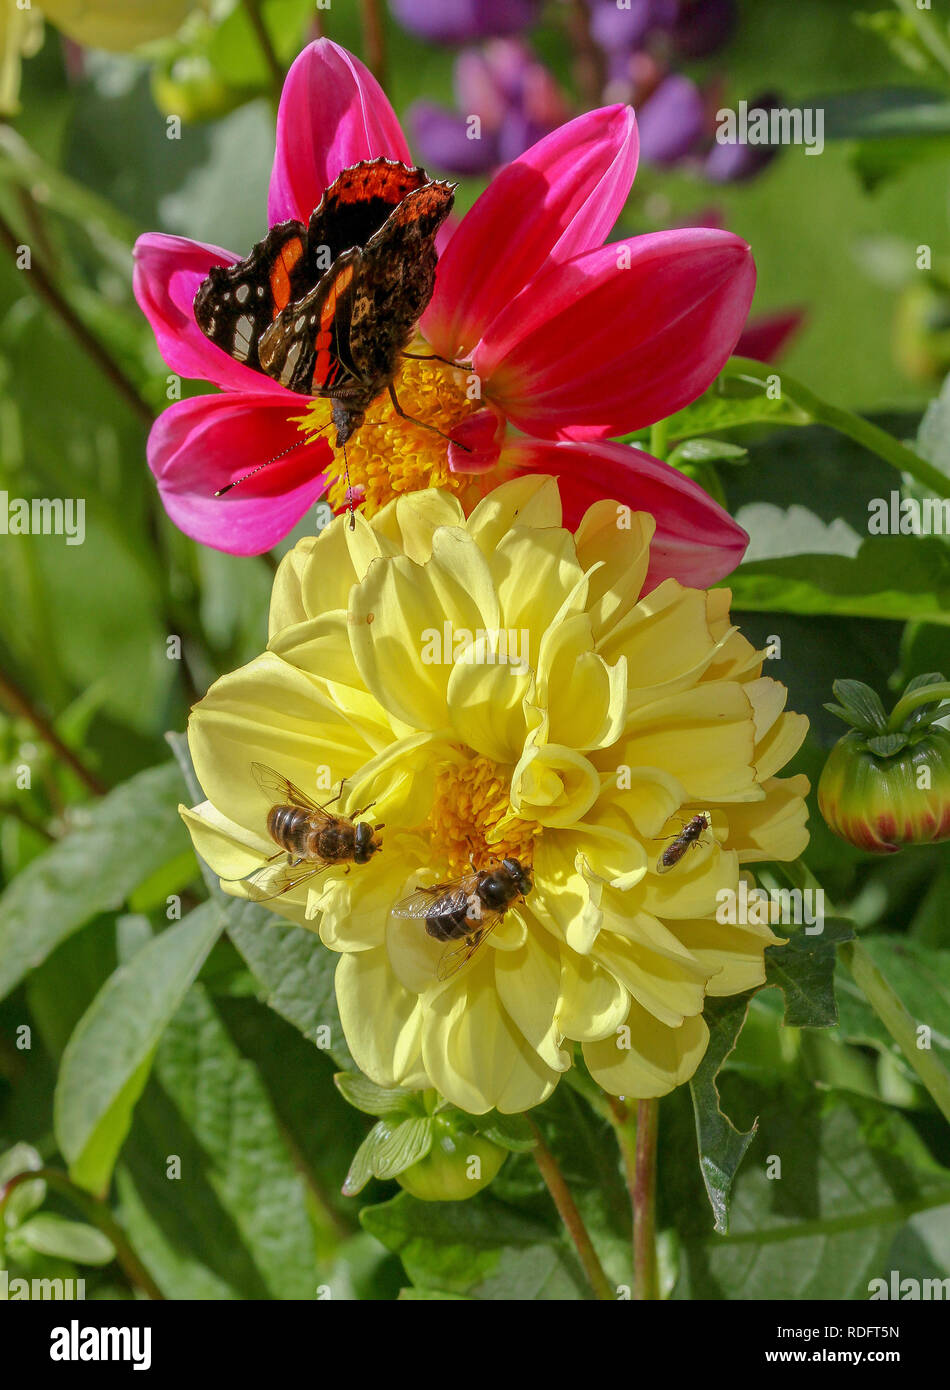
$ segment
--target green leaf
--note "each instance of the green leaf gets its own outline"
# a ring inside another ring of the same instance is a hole
[[[950,136],[950,101],[942,91],[911,87],[894,87],[859,90],[825,96],[815,102],[824,110],[824,135],[829,140],[911,137],[926,135]]]
[[[313,1299],[319,1282],[305,1178],[288,1146],[256,1064],[242,1055],[204,987],[194,984],[160,1041],[151,1077],[138,1105],[116,1174],[121,1206],[120,1218],[134,1247],[166,1295],[174,1298]]]
[[[234,904],[225,911],[225,918],[229,937],[262,987],[265,1002],[344,1068],[355,1068],[344,1037],[334,990],[334,976],[339,957],[323,945],[316,933],[303,928],[291,927],[258,905],[233,900]]]
[[[875,729],[883,733],[887,727],[887,719],[882,702],[876,691],[862,682],[849,679],[838,679],[833,684],[834,694],[844,708],[861,720],[868,729]]]
[[[181,792],[181,775],[172,763],[144,771],[82,811],[83,822],[25,868],[0,897],[0,998],[7,994],[27,973],[41,963],[60,942],[99,913],[120,908],[132,890],[182,848],[186,833],[176,810]]]
[[[775,985],[783,992],[785,1003],[784,1021],[787,1026],[821,1028],[832,1027],[839,1021],[834,987],[835,961],[838,946],[854,937],[853,927],[846,919],[824,918],[822,933],[808,936],[805,931],[791,933],[785,946],[766,947],[766,986]]]
[[[812,423],[812,417],[783,394],[774,399],[763,391],[761,384],[744,382],[740,377],[719,377],[704,394],[691,404],[673,415],[667,421],[670,440],[681,441],[705,436],[710,433],[752,424],[791,425],[806,425]],[[762,366],[762,376],[772,375],[772,367]]]
[[[950,549],[939,536],[869,536],[852,559],[843,555],[813,554],[746,562],[728,579],[735,609],[811,615],[831,615],[950,624]]]
[[[744,995],[732,998],[707,1000],[704,1014],[710,1033],[709,1047],[690,1083],[694,1112],[701,1173],[714,1214],[716,1231],[725,1233],[728,1229],[729,1200],[732,1183],[755,1133],[756,1121],[748,1131],[738,1130],[721,1111],[717,1077],[724,1062],[733,1050],[746,1019],[751,996]]]
[[[36,1252],[94,1266],[106,1265],[116,1256],[111,1240],[95,1227],[67,1219],[51,1213],[40,1213],[18,1228],[17,1237]]]
[[[521,1153],[528,1153],[537,1146],[537,1140],[529,1122],[524,1115],[510,1115],[492,1111],[484,1116],[470,1117],[479,1133],[494,1143],[512,1152]]]
[[[369,1132],[360,1144],[353,1157],[342,1188],[344,1196],[351,1197],[357,1195],[362,1191],[374,1175],[374,1167],[373,1160],[376,1147],[389,1131],[387,1125],[380,1120]]]
[[[43,1204],[46,1194],[46,1184],[44,1180],[38,1179],[20,1184],[8,1197],[4,1211],[4,1224],[8,1229],[17,1226],[33,1211]],[[43,1165],[42,1157],[36,1148],[26,1143],[18,1143],[0,1154],[0,1187],[24,1171],[40,1169]]]
[[[377,1116],[389,1116],[405,1112],[413,1097],[418,1097],[418,1092],[413,1093],[401,1088],[385,1088],[377,1085],[359,1073],[344,1072],[334,1075],[335,1084],[348,1103],[364,1113]]]
[[[361,1210],[363,1227],[399,1256],[412,1282],[425,1289],[438,1289],[454,1295],[493,1300],[574,1299],[584,1296],[585,1282],[573,1255],[558,1234],[543,1223],[520,1214],[485,1193],[463,1202],[425,1203],[403,1193],[389,1202]]]
[[[696,438],[690,438],[677,445],[670,454],[667,461],[674,466],[679,467],[685,464],[720,462],[734,463],[748,460],[748,450],[740,446],[723,440]]]
[[[894,990],[918,1027],[924,1026],[929,1032],[923,1036],[946,1070],[950,1074],[950,951],[929,948],[916,941],[900,937],[861,935],[863,948]],[[901,1057],[900,1050],[847,970],[839,967],[837,989],[841,1013],[841,1031],[846,1040]]]
[[[892,1268],[914,1278],[944,1276],[950,1262],[950,1172],[935,1160],[912,1126],[896,1111],[875,1100],[793,1085],[761,1089],[745,1077],[726,1075],[721,1087],[727,1108],[759,1114],[759,1128],[735,1182],[729,1235],[704,1232],[682,1173],[666,1174],[665,1201],[680,1232],[680,1272],[673,1296],[678,1299],[778,1300],[825,1299],[869,1299],[871,1279],[888,1277]]]
[[[433,1142],[433,1123],[431,1117],[412,1117],[393,1127],[385,1126],[386,1131],[376,1143],[372,1152],[373,1171],[376,1177],[382,1180],[388,1180],[420,1161],[428,1154]]]
[[[112,1170],[131,1123],[132,1110],[145,1085],[158,1042],[223,929],[217,904],[207,903],[140,948],[126,965],[120,966],[107,981],[76,1028],[64,1052],[55,1097],[54,1121],[58,1145],[67,1161],[72,1181],[96,1193],[108,1188]]]

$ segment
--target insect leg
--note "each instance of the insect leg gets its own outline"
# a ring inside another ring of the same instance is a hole
[[[401,408],[396,395],[394,386],[391,382],[388,389],[394,410],[399,417],[437,434],[448,442],[453,444],[467,452],[473,452],[470,447],[458,441],[452,440],[451,436],[435,426],[422,421],[408,414]]]
[[[432,353],[428,354],[420,354],[404,351],[402,356],[416,360],[437,360],[460,370],[471,370],[472,366],[472,362],[460,363],[447,358],[439,354]]]

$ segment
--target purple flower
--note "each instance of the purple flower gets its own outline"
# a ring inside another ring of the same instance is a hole
[[[390,0],[390,7],[397,20],[407,29],[422,38],[436,43],[459,44],[480,39],[519,33],[535,24],[541,0]]]
[[[706,121],[705,105],[701,92],[693,82],[680,74],[671,74],[663,79],[650,96],[637,110],[641,154],[644,159],[654,164],[673,164],[689,154],[703,137]]]
[[[455,64],[456,112],[423,100],[414,104],[407,115],[414,139],[425,163],[459,175],[483,173],[517,157],[544,136],[565,122],[572,114],[552,75],[534,56],[530,49],[519,39],[499,39],[459,54]]]

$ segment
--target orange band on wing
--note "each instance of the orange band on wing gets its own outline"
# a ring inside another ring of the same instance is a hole
[[[303,255],[303,245],[300,237],[294,237],[285,244],[273,265],[270,275],[270,284],[274,307],[274,317],[291,301],[291,285],[290,274]]]

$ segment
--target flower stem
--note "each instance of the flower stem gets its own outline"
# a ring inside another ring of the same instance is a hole
[[[82,348],[95,362],[140,420],[150,427],[154,418],[152,411],[131,382],[103,345],[87,328],[63,296],[35,257],[31,255],[30,269],[24,272],[26,281],[56,314]],[[0,215],[0,240],[10,252],[15,264],[19,254],[20,244],[14,232],[4,218]]]
[[[807,387],[782,371],[780,375],[782,392],[809,415],[814,422],[821,423],[854,440],[886,461],[899,471],[907,474],[940,497],[950,498],[950,477],[886,432],[862,417],[822,400]],[[767,375],[772,374],[766,366],[751,359],[732,357],[723,370],[722,376],[745,380],[765,388]]]
[[[637,1109],[635,1166],[633,1201],[634,1215],[634,1281],[633,1296],[635,1300],[658,1300],[659,1294],[655,1229],[655,1209],[658,1119],[659,1108],[657,1100],[640,1100]]]
[[[270,76],[275,102],[279,102],[285,77],[285,72],[275,52],[271,38],[262,17],[260,0],[244,0],[244,6]]]
[[[905,694],[894,707],[888,722],[888,731],[893,732],[898,731],[908,716],[916,709],[925,704],[935,703],[950,699],[950,682],[945,681],[916,689]]]
[[[24,1171],[11,1178],[0,1190],[0,1233],[5,1229],[5,1209],[10,1196],[17,1187],[26,1182],[41,1180],[72,1202],[88,1220],[106,1235],[115,1249],[117,1261],[132,1284],[137,1286],[153,1300],[164,1300],[164,1296],[136,1254],[124,1232],[104,1202],[73,1183],[68,1175],[58,1170],[43,1167]]]
[[[665,419],[654,423],[650,428],[649,451],[653,456],[661,461],[665,460],[668,446],[669,426],[669,421]]]
[[[93,795],[104,795],[108,788],[80,759],[77,754],[64,743],[52,725],[32,703],[27,695],[5,674],[0,671],[0,699],[15,715],[28,719],[57,756],[64,762]]]
[[[384,23],[379,0],[361,0],[361,16],[367,63],[371,71],[381,86],[385,89],[387,72],[386,44]]]
[[[615,1291],[609,1282],[595,1250],[589,1234],[555,1157],[547,1146],[537,1124],[528,1118],[536,1140],[532,1154],[561,1219],[575,1247],[588,1280],[597,1299],[611,1302],[615,1297]]]

